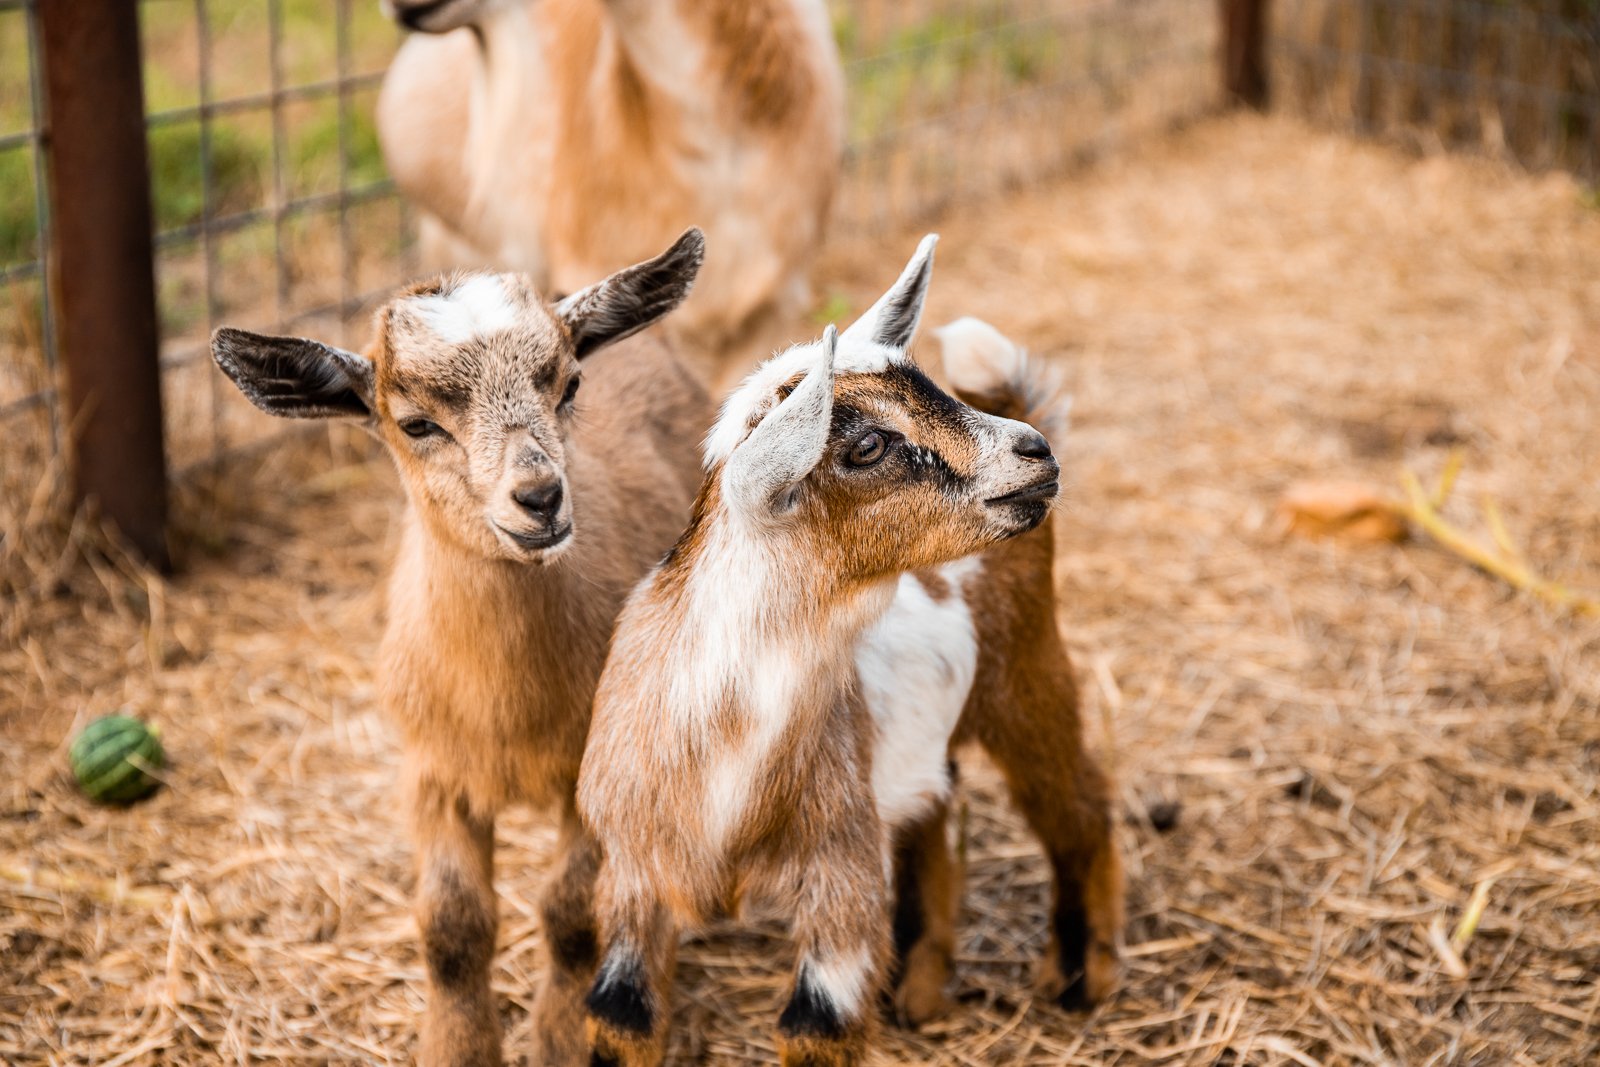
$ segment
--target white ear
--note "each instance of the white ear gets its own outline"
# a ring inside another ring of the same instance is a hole
[[[937,234],[928,234],[923,239],[897,281],[875,304],[844,332],[843,336],[846,341],[864,341],[902,349],[908,346],[919,322],[931,275],[935,247],[939,239]]]
[[[733,509],[762,517],[788,510],[795,501],[794,489],[822,458],[830,432],[835,358],[839,336],[836,329],[830,324],[817,348],[818,360],[789,395],[771,410],[729,457],[723,473],[724,501]]]

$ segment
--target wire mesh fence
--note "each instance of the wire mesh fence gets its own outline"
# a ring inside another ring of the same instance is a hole
[[[1424,147],[1475,148],[1532,168],[1563,168],[1590,179],[1600,178],[1600,0],[1280,0],[1274,14],[1270,40],[1276,101],[1282,106],[1355,131],[1399,138]]]
[[[373,119],[377,92],[400,35],[372,0],[142,0],[139,11],[154,219],[167,447],[173,472],[180,478],[282,433],[284,424],[261,418],[221,381],[206,358],[207,334],[220,323],[309,332],[354,346],[365,340],[367,312],[380,296],[416,272],[410,217],[385,174]],[[932,215],[953,201],[977,198],[1045,176],[1130,138],[1158,130],[1213,105],[1217,24],[1213,0],[837,0],[830,6],[848,77],[850,106],[846,177],[836,207],[835,228],[856,233]],[[0,0],[0,414],[7,488],[36,484],[59,463],[62,441],[45,281],[50,211],[40,170],[43,155],[32,0]]]
[[[929,216],[953,201],[976,199],[1050,174],[1112,148],[1119,140],[1156,132],[1214,105],[1217,99],[1214,56],[1218,27],[1213,0],[880,0],[834,3],[835,29],[846,68],[850,106],[845,183],[834,224],[853,231]]]

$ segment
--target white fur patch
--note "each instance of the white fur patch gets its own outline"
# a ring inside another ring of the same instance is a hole
[[[851,1019],[859,1015],[871,975],[871,961],[867,949],[863,948],[844,956],[825,960],[813,956],[806,959],[805,965],[814,988],[828,999],[839,1016],[844,1019]]]
[[[793,586],[793,568],[725,516],[720,516],[707,528],[708,548],[689,580],[686,617],[691,619],[663,670],[665,705],[680,745],[702,754],[701,820],[709,855],[717,855],[746,816],[752,787],[757,783],[774,746],[780,741],[808,689],[835,675],[837,648],[848,656],[862,630],[888,607],[892,588],[886,584],[827,618],[828,632],[800,640],[769,620],[787,618],[805,592]],[[714,711],[731,700],[746,716],[742,733],[732,741],[713,728]],[[747,599],[760,589],[779,602],[762,606]]]
[[[518,310],[510,300],[503,277],[492,274],[474,274],[446,293],[416,297],[408,302],[409,307],[432,333],[447,344],[461,344],[480,336],[499,332],[512,328],[518,322]]]
[[[936,602],[912,574],[901,575],[890,610],[866,632],[856,651],[856,663],[864,695],[878,729],[873,761],[873,787],[880,816],[891,827],[921,815],[933,803],[948,793],[947,748],[973,683],[977,664],[978,640],[969,609],[961,594],[964,584],[982,572],[980,558],[970,557],[942,566],[937,572],[953,589],[949,598]]]
[[[768,757],[790,723],[795,692],[808,682],[803,664],[783,647],[759,649],[751,661],[744,662],[737,684],[750,718],[745,732],[735,743],[723,745],[706,770],[703,824],[710,843],[719,850],[745,817],[753,784],[759,780]]]
[[[708,435],[704,448],[705,466],[709,468],[727,459],[748,434],[757,415],[777,401],[779,388],[816,365],[818,358],[816,348],[822,341],[792,347],[770,358],[750,373],[725,401],[718,419]],[[905,352],[885,346],[840,336],[834,362],[835,375],[858,373],[881,373],[892,363],[904,363],[908,358]]]

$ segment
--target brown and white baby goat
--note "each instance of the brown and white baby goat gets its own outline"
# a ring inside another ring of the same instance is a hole
[[[362,421],[393,455],[409,500],[389,589],[388,619],[376,674],[381,703],[402,733],[418,857],[417,911],[430,985],[418,1060],[427,1067],[500,1063],[499,1021],[489,981],[497,928],[492,830],[497,812],[518,801],[562,812],[562,852],[540,903],[551,966],[536,1009],[543,1064],[586,1064],[582,1002],[593,973],[597,943],[590,906],[598,853],[574,816],[573,796],[593,695],[616,613],[629,590],[681,532],[698,480],[697,442],[712,414],[709,399],[658,337],[649,334],[615,345],[668,312],[686,296],[701,262],[702,236],[690,230],[667,252],[549,306],[524,275],[457,274],[413,286],[377,313],[375,339],[365,357],[306,340],[220,329],[212,341],[216,362],[255,404],[271,414],[294,417],[349,416]]]
[[[864,1053],[889,942],[886,821],[905,823],[925,813],[947,793],[946,749],[961,703],[927,706],[896,653],[971,682],[977,652],[971,626],[939,608],[982,568],[972,555],[1038,527],[1057,493],[1059,468],[1044,437],[1023,423],[975,411],[942,392],[905,355],[929,281],[934,238],[929,237],[895,286],[848,332],[787,351],[762,366],[729,399],[707,443],[707,469],[688,530],[624,605],[600,682],[578,789],[578,809],[605,851],[597,903],[606,948],[589,1004],[595,1063],[654,1064],[663,1056],[676,925],[697,922],[745,892],[773,899],[792,911],[798,952],[792,996],[778,1023],[785,1063],[855,1064]],[[898,599],[906,600],[898,624],[878,629],[876,646],[861,641]],[[904,572],[958,562],[943,574],[901,579]],[[858,649],[868,660],[858,684]]]

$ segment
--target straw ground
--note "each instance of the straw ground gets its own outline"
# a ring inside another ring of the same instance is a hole
[[[1063,181],[948,220],[930,321],[978,313],[1062,364],[1077,392],[1058,580],[1096,746],[1116,769],[1132,899],[1125,989],[1090,1018],[1069,1017],[1030,999],[1028,969],[1045,942],[1046,867],[981,765],[965,771],[966,904],[959,947],[959,1012],[919,1034],[887,1030],[889,1062],[988,1064],[1583,1064],[1600,1052],[1600,628],[1509,591],[1425,541],[1378,546],[1278,539],[1271,527],[1273,501],[1297,477],[1344,477],[1391,485],[1403,464],[1429,477],[1459,448],[1466,466],[1452,515],[1472,524],[1487,493],[1537,569],[1594,591],[1600,584],[1600,217],[1566,178],[1533,178],[1461,158],[1413,158],[1268,120],[1209,121]],[[392,796],[396,749],[371,700],[379,583],[398,511],[394,477],[357,435],[339,432],[230,468],[216,493],[182,504],[186,571],[167,583],[138,572],[83,529],[68,552],[35,539],[7,543],[0,674],[0,1060],[10,1063],[406,1062],[420,1006],[422,971],[408,912],[408,854]],[[686,947],[678,1004],[678,1063],[765,1063],[787,955],[781,929],[716,930]],[[125,705],[162,723],[172,760],[166,790],[130,811],[96,809],[71,789],[63,746],[81,718]],[[534,901],[551,835],[530,816],[501,826],[502,936],[496,971],[513,1059],[526,1048],[539,933]],[[898,237],[833,247],[822,272],[836,302],[862,304],[910,244]]]

